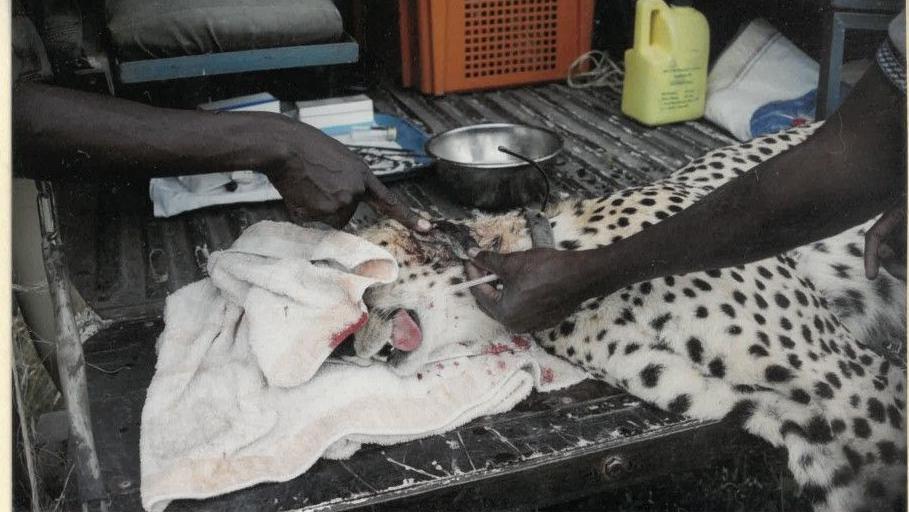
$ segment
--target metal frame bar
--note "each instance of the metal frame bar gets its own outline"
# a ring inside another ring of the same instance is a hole
[[[846,12],[833,10],[828,19],[826,32],[829,36],[829,46],[823,55],[819,76],[817,100],[816,119],[824,119],[838,107],[842,100],[840,96],[840,87],[844,53],[845,49],[845,38],[847,30],[887,30],[894,13],[870,12]]]
[[[47,279],[56,322],[56,338],[55,342],[61,391],[70,425],[69,450],[74,461],[82,510],[107,510],[108,497],[102,477],[91,424],[84,354],[80,336],[71,304],[69,279],[65,261],[63,241],[59,231],[52,185],[48,182],[38,182],[38,210],[42,239],[42,251]]]
[[[117,62],[117,75],[119,82],[126,84],[256,71],[356,63],[359,57],[359,45],[349,36],[345,41],[332,43],[240,51],[121,62]]]

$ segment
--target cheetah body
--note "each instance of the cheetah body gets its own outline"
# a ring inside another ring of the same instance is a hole
[[[789,469],[818,510],[887,510],[904,505],[906,473],[904,403],[905,285],[884,272],[873,282],[864,278],[861,251],[866,224],[816,244],[743,266],[658,278],[585,302],[557,327],[532,334],[541,347],[585,369],[591,376],[609,382],[662,409],[706,420],[732,418],[749,432],[788,450]],[[808,127],[713,151],[652,185],[620,191],[606,197],[564,202],[549,212],[556,244],[567,251],[607,246],[673,215],[758,163],[802,142],[814,128]],[[469,294],[461,291],[441,299],[434,291],[465,279],[461,264],[418,250],[401,227],[387,222],[363,233],[366,238],[386,246],[402,265],[402,279],[368,294],[367,303],[372,310],[407,308],[418,313],[424,340],[420,349],[395,361],[397,372],[414,373],[440,345],[501,336],[503,328],[480,311]],[[473,220],[469,227],[481,245],[497,242],[503,252],[529,249],[530,243],[523,217],[515,213]],[[354,342],[361,356],[373,356],[391,333],[389,324],[375,314]]]

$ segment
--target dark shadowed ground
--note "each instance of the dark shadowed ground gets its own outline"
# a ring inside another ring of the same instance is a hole
[[[621,512],[790,512],[811,510],[809,502],[797,496],[798,490],[786,466],[785,452],[766,445],[766,449],[752,448],[733,459],[712,467],[688,474],[678,474],[670,479],[632,486],[621,490],[568,504],[541,509],[546,512],[575,512],[598,511]]]

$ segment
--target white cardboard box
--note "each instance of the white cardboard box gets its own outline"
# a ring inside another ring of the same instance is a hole
[[[350,96],[297,102],[299,120],[314,127],[319,128],[347,125],[372,124],[374,120],[373,112],[373,102],[368,96],[362,95]]]
[[[269,93],[261,93],[257,94],[237,97],[198,105],[200,109],[205,110],[238,111],[256,111],[277,113],[281,113],[281,108],[280,101]]]

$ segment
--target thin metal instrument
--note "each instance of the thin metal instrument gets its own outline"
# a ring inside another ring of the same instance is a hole
[[[499,279],[496,274],[490,274],[483,277],[461,283],[454,285],[452,285],[444,290],[451,293],[466,289],[482,284],[491,282]]]

